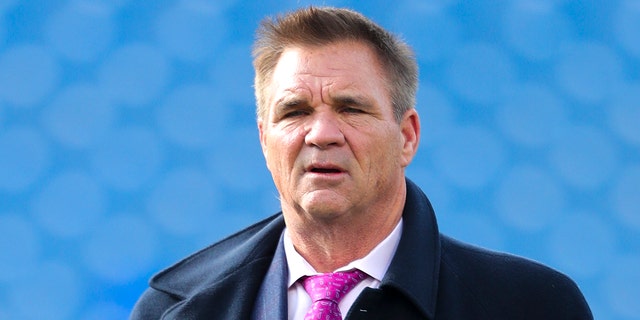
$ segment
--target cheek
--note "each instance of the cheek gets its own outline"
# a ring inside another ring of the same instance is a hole
[[[384,171],[388,171],[390,167],[400,166],[400,160],[402,148],[402,141],[396,132],[391,130],[387,130],[385,131],[377,132],[368,143],[368,149],[362,149],[361,152],[365,152],[365,160],[369,162],[370,168],[373,172],[373,174],[380,174]]]
[[[269,164],[271,170],[276,170],[280,172],[290,171],[292,168],[301,148],[303,139],[299,133],[294,130],[290,130],[286,131],[282,130],[275,130],[271,133],[267,149],[268,147],[268,157],[267,161]]]

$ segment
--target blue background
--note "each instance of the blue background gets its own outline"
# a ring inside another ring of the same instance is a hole
[[[125,319],[152,274],[192,252],[278,210],[276,193],[260,152],[255,125],[250,48],[255,28],[262,17],[314,3],[309,1],[178,0],[174,1],[82,0],[0,1],[0,319]],[[598,319],[640,319],[640,68],[640,2],[632,0],[378,1],[326,1],[315,3],[354,7],[408,41],[416,50],[421,72],[418,106],[423,125],[421,150],[407,174],[423,187],[433,201],[443,232],[476,244],[533,258],[568,273],[581,287]]]

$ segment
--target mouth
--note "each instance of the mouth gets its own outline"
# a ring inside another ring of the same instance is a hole
[[[316,165],[311,165],[306,168],[306,171],[311,173],[320,174],[339,174],[344,172],[346,171],[337,166],[331,165],[320,165],[314,164]]]
[[[330,174],[341,173],[342,171],[338,169],[328,168],[311,168],[310,172],[315,173],[326,174]]]

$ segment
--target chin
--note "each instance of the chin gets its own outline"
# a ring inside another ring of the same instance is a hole
[[[335,219],[343,215],[347,210],[345,206],[341,205],[335,201],[330,201],[326,202],[322,201],[316,201],[312,202],[303,204],[302,208],[305,213],[310,217],[315,220],[322,220],[326,221]]]
[[[352,199],[346,197],[342,194],[333,190],[324,189],[322,190],[316,190],[301,194],[297,201],[295,201],[293,207],[300,214],[307,216],[312,219],[325,220],[334,219],[341,216],[352,208]]]

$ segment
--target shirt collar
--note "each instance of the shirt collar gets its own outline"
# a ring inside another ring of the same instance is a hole
[[[375,279],[381,281],[386,273],[396,250],[402,234],[402,218],[391,233],[364,257],[337,269],[334,271],[343,271],[356,268],[366,273]],[[288,269],[289,270],[288,287],[290,287],[301,277],[314,275],[319,273],[295,250],[288,231],[285,227],[283,240]]]

